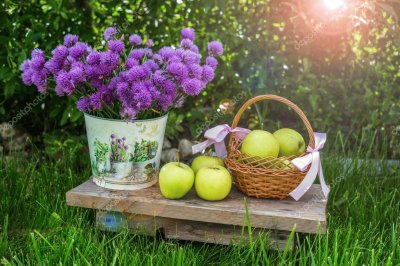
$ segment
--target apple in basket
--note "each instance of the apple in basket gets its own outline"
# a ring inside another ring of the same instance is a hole
[[[202,155],[200,155],[193,160],[191,167],[195,174],[197,173],[200,168],[208,166],[212,166],[217,165],[224,166],[224,163],[222,159],[218,157]]]
[[[159,175],[159,184],[161,192],[164,197],[168,199],[179,199],[185,196],[190,190],[193,186],[194,182],[194,173],[192,169],[187,165],[183,163],[179,162],[171,162],[164,165],[161,169]]]
[[[197,173],[195,179],[195,188],[197,195],[201,198],[205,200],[211,201],[215,201],[222,200],[227,197],[231,190],[232,184],[232,177],[227,169],[219,165],[215,165],[211,166],[206,166],[200,169]]]
[[[254,130],[246,135],[242,143],[241,148],[241,152],[250,156],[256,156],[265,158],[266,157],[277,157],[279,153],[279,143],[274,136],[274,135],[269,132],[262,130]]]
[[[274,132],[273,135],[279,143],[279,156],[290,156],[294,155],[297,156],[303,154],[305,150],[305,143],[304,139],[301,134],[294,130],[289,128],[283,128]]]
[[[295,166],[288,160],[283,158],[277,158],[279,159],[277,163],[273,166],[272,167],[273,169],[290,170],[295,170]]]

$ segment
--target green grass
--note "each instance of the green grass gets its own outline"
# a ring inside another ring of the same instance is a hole
[[[0,174],[2,182],[0,186],[0,262],[6,265],[164,265],[363,265],[400,265],[400,214],[399,169],[386,167],[382,159],[380,172],[369,164],[360,164],[355,156],[350,166],[345,166],[337,157],[324,152],[324,168],[327,181],[332,187],[328,207],[328,229],[326,235],[292,234],[298,242],[296,251],[273,251],[268,249],[268,240],[253,237],[250,245],[237,245],[225,246],[165,240],[159,237],[152,237],[124,232],[116,233],[105,233],[94,228],[95,211],[65,206],[65,192],[87,179],[89,175],[88,155],[78,146],[66,150],[60,154],[48,157],[37,151],[31,151],[29,157],[15,155],[7,159],[2,158],[0,164]]]

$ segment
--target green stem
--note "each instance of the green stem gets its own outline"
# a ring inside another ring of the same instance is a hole
[[[103,101],[101,102],[103,102],[103,106],[105,106],[110,113],[111,113],[110,118],[113,118],[113,115],[115,115],[115,118],[118,118],[119,116],[120,115],[111,108]]]

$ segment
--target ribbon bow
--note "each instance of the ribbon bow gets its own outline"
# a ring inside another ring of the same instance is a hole
[[[294,166],[301,171],[307,170],[308,165],[312,164],[307,174],[303,180],[296,189],[288,194],[297,201],[305,194],[314,182],[318,174],[324,196],[327,198],[330,190],[326,184],[324,179],[320,157],[319,151],[323,148],[326,141],[326,133],[322,133],[314,132],[315,142],[315,148],[307,147],[308,154],[302,157],[296,158],[291,161]]]
[[[227,152],[224,140],[227,135],[232,132],[236,133],[237,138],[242,139],[251,131],[248,129],[237,127],[233,129],[227,124],[223,124],[209,129],[206,131],[204,135],[207,140],[201,143],[192,146],[192,153],[194,154],[202,151],[206,149],[210,145],[214,144],[216,155],[220,157],[225,157],[227,154]]]

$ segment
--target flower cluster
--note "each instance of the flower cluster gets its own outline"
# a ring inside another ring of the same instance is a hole
[[[55,92],[60,96],[74,96],[77,100],[77,108],[82,111],[103,116],[116,114],[127,120],[140,118],[149,111],[159,114],[163,113],[174,107],[181,107],[186,96],[194,96],[200,93],[214,77],[218,62],[216,58],[223,53],[223,45],[217,41],[213,41],[208,44],[208,54],[203,63],[198,47],[194,44],[195,36],[194,30],[190,28],[184,28],[181,32],[181,40],[179,46],[175,48],[168,46],[163,47],[156,52],[153,51],[154,40],[148,39],[145,44],[141,36],[134,34],[128,38],[130,44],[125,44],[122,37],[118,40],[116,28],[110,27],[105,30],[104,36],[107,46],[106,51],[99,51],[92,48],[87,44],[79,41],[78,36],[69,34],[65,36],[63,44],[55,48],[52,52],[52,57],[46,61],[44,52],[38,49],[32,50],[31,59],[24,61],[21,67],[23,82],[27,85],[35,85],[41,93],[48,91],[50,79],[55,82]],[[130,51],[125,57],[124,51]]]
[[[126,139],[126,137],[118,138],[114,135],[116,134],[111,134],[111,147],[110,160],[114,162],[123,162],[127,160],[127,153],[128,147],[125,143]]]

